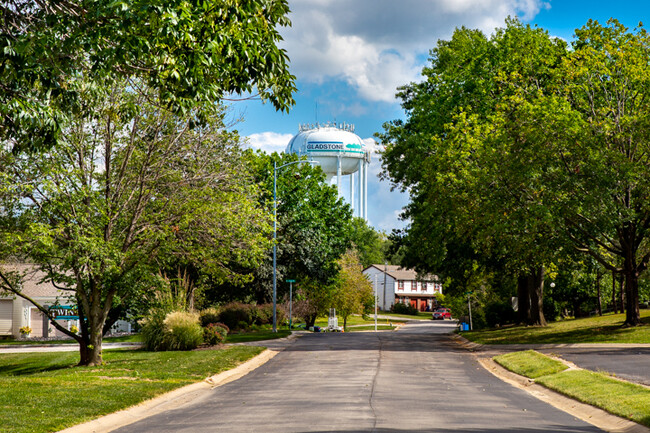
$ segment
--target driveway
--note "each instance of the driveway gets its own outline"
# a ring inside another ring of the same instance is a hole
[[[164,412],[116,430],[120,432],[265,432],[377,432],[386,433],[409,432],[509,433],[564,432],[596,432],[600,430],[538,400],[527,393],[502,382],[480,366],[473,355],[458,345],[448,334],[455,325],[450,323],[411,322],[396,332],[380,332],[307,334],[293,341],[280,353],[258,369],[238,380],[214,389],[202,398],[171,411]]]

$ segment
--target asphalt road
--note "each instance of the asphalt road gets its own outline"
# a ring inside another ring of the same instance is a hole
[[[501,381],[482,368],[471,353],[459,347],[448,335],[454,324],[425,322],[409,324],[397,332],[339,333],[308,334],[291,342],[288,347],[261,367],[240,379],[215,389],[206,396],[182,407],[147,418],[115,431],[132,433],[143,432],[262,432],[266,433],[309,432],[368,432],[391,433],[403,432],[512,433],[561,432],[596,432],[600,430],[538,400],[528,394]]]
[[[568,348],[558,347],[550,349],[539,349],[540,352],[559,356],[564,359],[572,362],[580,367],[594,371],[600,371],[615,375],[622,379],[650,386],[650,347],[612,347],[612,345],[581,345],[581,347],[570,347]]]

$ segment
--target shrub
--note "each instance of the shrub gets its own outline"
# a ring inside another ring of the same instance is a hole
[[[406,304],[399,302],[394,304],[391,308],[391,312],[398,314],[415,315],[419,314],[417,308],[409,304]]]
[[[224,342],[226,338],[229,331],[228,327],[224,324],[220,323],[209,323],[204,329],[204,339],[207,344],[211,345],[215,345]]]
[[[181,312],[173,312],[168,314],[162,309],[154,309],[146,318],[141,320],[142,329],[141,333],[145,349],[151,351],[180,350],[190,350],[199,346],[203,341],[203,330],[199,324],[198,315],[196,314]]]
[[[219,311],[215,308],[209,308],[200,312],[199,319],[200,325],[205,328],[210,324],[219,323]]]
[[[255,323],[259,325],[271,324],[273,320],[273,305],[271,304],[256,305],[256,318]],[[277,304],[276,307],[277,309]]]
[[[516,314],[509,301],[497,301],[489,303],[485,306],[485,320],[488,327],[494,327],[497,325],[504,325],[514,323],[516,319]]]
[[[548,296],[543,296],[543,311],[546,321],[555,321],[560,315],[561,309],[560,305],[554,300]]]
[[[219,315],[219,322],[225,324],[231,329],[246,329],[252,322],[251,311],[250,306],[239,303],[230,303],[221,308]]]
[[[164,336],[164,322],[166,314],[164,310],[160,309],[155,309],[150,311],[148,316],[139,321],[141,328],[141,334],[145,350],[152,351],[161,351],[166,350],[163,340]]]
[[[167,350],[190,350],[194,349],[203,343],[203,330],[199,323],[199,315],[195,313],[179,312],[172,312],[165,317],[164,324],[164,344]]]

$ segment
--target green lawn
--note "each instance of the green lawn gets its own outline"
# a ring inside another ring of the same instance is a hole
[[[403,320],[401,319],[410,320],[432,320],[432,312],[418,312],[417,316],[400,314],[397,314],[389,312],[381,312],[377,314],[384,316],[389,316],[392,318]]]
[[[495,361],[510,370],[521,375],[534,379],[536,383],[580,401],[598,407],[611,413],[638,423],[650,427],[650,389],[639,385],[618,380],[601,373],[597,373],[584,370],[567,370],[563,364],[533,351],[525,351],[494,357]]]
[[[621,326],[625,319],[624,314],[609,314],[601,317],[597,316],[585,318],[552,322],[546,327],[529,327],[523,326],[467,332],[462,332],[463,336],[471,341],[482,344],[550,344],[573,343],[650,343],[650,326],[644,326],[632,328],[625,328]],[[650,325],[650,310],[641,310],[642,319],[645,325]]]
[[[272,330],[266,330],[249,332],[241,333],[231,333],[227,335],[226,343],[237,343],[255,341],[259,341],[277,339],[287,337],[292,333],[288,330],[278,329],[277,333],[273,333]]]
[[[232,368],[260,353],[264,348],[244,346],[232,346],[217,350],[205,350],[185,352],[148,352],[137,350],[106,350],[103,355],[107,365],[99,367],[74,367],[78,360],[78,352],[7,354],[0,355],[0,416],[2,432],[41,433],[57,431],[139,403],[162,393],[202,380],[207,377]]]
[[[532,350],[510,353],[495,357],[494,360],[505,368],[520,375],[535,379],[539,377],[561,372],[568,368],[565,364],[557,360],[550,358]]]

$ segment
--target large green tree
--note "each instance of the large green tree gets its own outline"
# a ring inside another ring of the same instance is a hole
[[[404,213],[412,221],[405,236],[407,250],[406,263],[422,271],[444,275],[449,263],[447,255],[453,260],[468,263],[461,268],[472,269],[478,263],[498,263],[500,268],[521,277],[519,293],[521,320],[527,323],[545,325],[542,304],[544,264],[552,258],[554,237],[548,209],[539,205],[535,195],[540,193],[538,167],[527,164],[528,144],[520,139],[517,129],[494,121],[501,108],[516,99],[531,99],[552,84],[552,72],[566,53],[565,43],[549,37],[546,32],[523,25],[515,20],[508,20],[505,28],[497,30],[490,39],[477,30],[458,29],[450,41],[441,41],[431,52],[430,65],[423,70],[425,81],[405,86],[399,94],[408,119],[387,123],[380,137],[387,146],[383,160],[385,174],[397,185],[411,194],[411,202]],[[500,141],[493,139],[496,126],[501,127]]]
[[[543,271],[539,265],[568,255],[568,246],[589,254],[609,270],[625,275],[627,326],[640,325],[638,281],[650,261],[650,222],[648,164],[648,95],[650,81],[647,60],[650,38],[642,26],[631,31],[613,19],[604,26],[593,20],[577,32],[572,51],[562,42],[548,37],[546,32],[510,21],[489,40],[477,32],[462,29],[432,52],[432,66],[424,71],[426,82],[408,85],[400,95],[409,114],[408,122],[394,122],[386,126],[385,140],[390,142],[384,164],[394,181],[411,189],[414,199],[408,210],[417,233],[425,236],[428,222],[442,240],[448,232],[469,239],[474,250],[507,258],[509,265],[535,271],[519,281],[520,304],[527,289],[532,303],[541,306],[541,289],[535,293],[529,288],[543,286]]]
[[[294,154],[271,154],[249,151],[247,155],[253,176],[261,191],[260,205],[269,215],[273,215],[273,186],[274,168],[289,164],[277,170],[277,292],[279,299],[288,294],[289,287],[285,280],[309,281],[309,288],[329,287],[338,273],[337,261],[351,245],[352,210],[338,195],[336,187],[325,183],[325,175],[319,166],[306,163],[296,163],[300,158]],[[251,273],[254,277],[253,281],[244,285],[229,284],[215,285],[206,293],[208,300],[219,302],[234,300],[245,300],[265,303],[271,301],[273,270],[272,251],[270,248],[260,265],[241,271]],[[273,233],[267,233],[270,240]]]
[[[195,109],[183,117],[162,109],[158,91],[133,92],[129,83],[113,83],[103,89],[90,91],[85,96],[95,109],[89,115],[77,117],[63,125],[60,145],[35,153],[12,153],[6,148],[0,149],[0,251],[4,259],[28,260],[45,272],[48,280],[67,291],[78,305],[81,335],[72,334],[52,320],[53,326],[79,341],[82,366],[102,363],[102,337],[105,324],[114,309],[142,296],[142,291],[150,291],[155,279],[151,277],[172,260],[193,264],[221,280],[243,278],[228,264],[235,262],[252,266],[268,248],[269,216],[258,205],[258,189],[242,167],[244,163],[237,136],[224,129],[223,115],[207,117],[205,125],[191,127],[192,122],[202,114]],[[24,294],[12,276],[0,270],[0,287],[33,302],[46,316],[51,317],[49,310]]]
[[[288,1],[284,0],[207,0],[201,1],[169,0],[42,0],[10,0],[0,4],[0,139],[8,140],[15,149],[30,149],[52,145],[60,140],[65,117],[92,110],[81,97],[87,90],[121,79],[130,79],[133,91],[143,86],[158,90],[160,103],[173,111],[187,113],[196,105],[212,104],[231,93],[256,92],[279,109],[285,110],[293,104],[294,78],[288,71],[288,56],[276,45],[280,40],[279,27],[290,25]]]
[[[641,325],[639,309],[639,277],[647,270],[650,259],[650,201],[650,165],[648,157],[650,153],[650,67],[647,58],[650,47],[650,35],[641,27],[631,30],[612,18],[605,25],[591,20],[582,28],[577,30],[573,50],[557,71],[558,83],[555,92],[549,92],[529,104],[523,104],[514,111],[517,117],[528,119],[521,134],[540,144],[535,149],[539,156],[533,163],[551,167],[544,176],[544,184],[555,193],[544,204],[554,208],[569,237],[578,249],[592,256],[608,269],[625,276],[626,308],[626,326]]]

